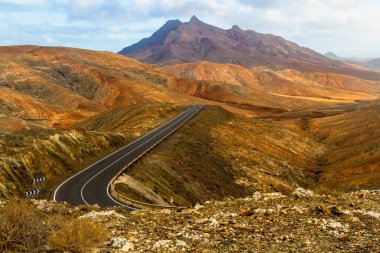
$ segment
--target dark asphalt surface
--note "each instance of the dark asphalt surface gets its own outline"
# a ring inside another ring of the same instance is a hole
[[[79,205],[86,204],[90,205],[97,204],[102,207],[111,206],[117,206],[122,205],[111,197],[109,193],[109,184],[115,175],[129,163],[141,154],[170,133],[178,128],[184,123],[194,116],[203,106],[188,106],[185,111],[162,126],[150,132],[131,143],[91,165],[68,179],[59,186],[55,191],[53,197],[54,201],[64,201],[72,205]]]

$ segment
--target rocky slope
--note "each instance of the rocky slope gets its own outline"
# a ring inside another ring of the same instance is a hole
[[[189,22],[182,22],[178,20],[173,20],[169,21],[149,38],[146,38],[135,44],[123,49],[119,53],[136,59],[144,62],[165,65],[203,61],[219,63],[229,63],[236,64],[250,68],[254,66],[267,66],[275,69],[287,68],[305,71],[318,71],[325,72],[350,73],[358,76],[376,80],[380,80],[380,74],[373,72],[358,69],[340,61],[332,60],[310,49],[302,47],[292,42],[286,40],[280,37],[268,34],[263,34],[250,30],[243,30],[237,26],[233,26],[231,29],[225,30],[207,24],[200,21],[197,17],[193,16]]]
[[[113,252],[376,252],[380,250],[379,230],[380,218],[380,191],[362,191],[337,195],[318,195],[298,187],[291,195],[283,195],[279,193],[255,193],[243,199],[226,198],[220,201],[207,201],[197,205],[193,208],[181,210],[177,212],[168,210],[140,210],[131,212],[120,209],[101,209],[97,207],[71,207],[66,205],[34,200],[26,204],[0,203],[0,211],[5,215],[0,218],[3,225],[12,220],[12,210],[20,206],[18,220],[13,226],[18,235],[9,238],[13,243],[7,243],[2,236],[10,236],[9,230],[1,225],[0,249],[11,252],[25,245],[28,252],[45,252],[55,250],[56,252],[77,250],[79,246],[82,251]],[[34,224],[33,242],[31,236],[24,228]],[[32,214],[40,219],[31,219],[29,210],[34,210]],[[75,232],[70,231],[74,223],[77,224]],[[59,241],[56,235],[61,235]],[[24,241],[16,241],[20,238]]]

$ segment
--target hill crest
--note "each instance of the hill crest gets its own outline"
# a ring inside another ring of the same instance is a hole
[[[331,59],[317,52],[305,47],[300,46],[279,36],[268,34],[259,33],[252,30],[244,30],[236,25],[226,30],[205,23],[194,16],[187,22],[182,22],[178,20],[172,20],[167,22],[149,38],[142,39],[141,41],[123,49],[119,53],[146,63],[155,64],[163,66],[185,63],[204,61],[219,63],[236,64],[247,68],[251,68],[259,66],[265,66],[274,69],[294,69],[300,71],[317,72],[329,72],[353,75],[363,78],[374,80],[380,80],[380,74],[378,73],[355,68],[349,64],[338,60]]]

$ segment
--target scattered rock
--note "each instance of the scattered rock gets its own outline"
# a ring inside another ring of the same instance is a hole
[[[181,249],[182,250],[186,249],[188,247],[185,241],[181,240],[176,240],[175,244],[177,248]]]
[[[35,199],[31,199],[32,202],[35,206],[37,210],[42,211],[48,213],[50,213],[53,209],[53,204],[49,203],[48,201],[44,199],[40,200]]]
[[[361,210],[355,210],[354,213],[359,214],[360,214],[373,217],[373,218],[380,219],[380,212],[369,211]]]
[[[297,206],[295,206],[290,209],[300,214],[303,214],[304,212],[305,211],[301,208]]]
[[[256,191],[252,196],[253,201],[257,201],[256,202],[262,198],[262,194],[260,192]]]
[[[111,238],[110,245],[112,248],[117,249],[121,249],[126,243],[127,241],[128,240],[123,237],[113,237],[115,238]]]
[[[167,209],[163,209],[159,211],[161,214],[170,214],[173,212],[171,210]]]
[[[113,216],[114,218],[118,218],[122,219],[126,218],[122,215],[113,210],[109,210],[111,211],[99,211],[101,212],[91,211],[91,212],[86,214],[79,217],[79,219],[87,218],[91,218],[104,217],[109,217]]]
[[[214,218],[212,218],[214,217],[210,218],[209,222],[210,220],[210,222],[209,226],[214,227],[215,227],[219,226],[219,222]]]
[[[126,241],[126,242],[122,248],[121,247],[121,251],[126,252],[133,251],[134,249],[134,244],[132,242],[128,241]]]
[[[311,190],[307,190],[302,188],[296,188],[292,194],[294,196],[297,198],[307,197],[311,197],[315,195],[314,194]]]
[[[186,209],[180,212],[169,210],[156,210],[148,209],[130,212],[117,209],[103,209],[98,210],[71,208],[67,205],[62,205],[52,208],[76,218],[80,212],[81,218],[91,218],[94,223],[104,226],[108,231],[112,238],[108,246],[97,250],[101,252],[220,252],[375,252],[380,252],[380,228],[379,224],[380,214],[380,192],[368,192],[362,197],[355,193],[350,193],[337,197],[326,196],[307,193],[308,197],[300,197],[288,196],[276,193],[255,193],[252,197],[241,199],[226,199],[222,201],[213,201]],[[33,202],[43,210],[45,206],[50,206],[51,202]],[[296,196],[305,196],[302,190],[298,190]],[[72,210],[73,214],[69,214],[68,210]]]
[[[204,207],[204,206],[198,203],[196,203],[196,205],[194,207],[195,210],[198,210]]]
[[[153,248],[168,248],[170,246],[171,242],[171,240],[158,240],[158,241],[154,243]]]

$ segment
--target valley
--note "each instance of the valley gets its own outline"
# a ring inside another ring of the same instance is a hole
[[[43,196],[48,197],[57,185],[70,175],[109,153],[129,143],[141,135],[180,113],[185,105],[204,104],[207,108],[119,178],[116,183],[116,189],[124,195],[151,203],[169,203],[171,198],[175,205],[187,206],[210,199],[222,199],[229,196],[240,197],[249,195],[256,191],[291,193],[297,186],[325,191],[347,191],[359,188],[376,188],[379,171],[376,162],[379,158],[377,139],[367,135],[355,137],[360,133],[376,132],[378,102],[374,102],[380,89],[379,82],[346,75],[330,73],[307,73],[294,70],[275,70],[267,68],[247,68],[239,65],[204,62],[197,62],[158,67],[115,54],[77,49],[23,46],[0,48],[3,70],[0,81],[2,93],[0,107],[1,112],[0,125],[2,132],[0,145],[3,155],[1,159],[1,194],[6,197],[19,196],[27,189],[33,173],[44,171],[49,179],[47,185],[48,189]],[[357,121],[363,122],[339,139],[333,138],[335,132],[353,125]],[[369,145],[363,150],[354,149],[356,141],[364,141]]]
[[[331,52],[324,55],[276,35],[261,33],[236,26],[224,29],[205,23],[194,16],[187,22],[171,19],[150,36],[124,48],[118,53],[66,47],[25,45],[0,47],[0,252],[292,252],[379,252],[380,186],[380,76],[377,59],[359,62],[340,57]],[[112,26],[112,38],[124,41],[123,30]],[[145,26],[128,28],[146,33]]]

